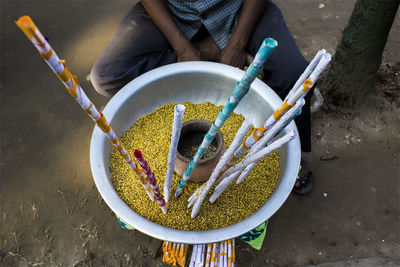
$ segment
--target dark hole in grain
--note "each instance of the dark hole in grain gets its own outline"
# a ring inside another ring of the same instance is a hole
[[[189,159],[194,156],[198,149],[207,131],[199,130],[191,130],[193,131],[188,131],[185,133],[181,135],[178,145],[178,149],[179,153],[183,155],[185,158]],[[217,150],[217,141],[214,139],[204,154],[201,159],[205,159],[209,158],[213,156]]]

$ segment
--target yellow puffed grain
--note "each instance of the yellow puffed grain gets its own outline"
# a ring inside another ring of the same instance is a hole
[[[279,174],[279,157],[276,151],[261,160],[241,184],[237,185],[234,181],[221,195],[215,203],[211,204],[208,200],[213,191],[212,189],[203,203],[199,213],[193,220],[190,216],[191,209],[187,209],[187,200],[202,183],[196,183],[188,181],[180,197],[176,199],[173,194],[180,179],[178,175],[174,173],[170,200],[167,204],[168,212],[165,216],[156,203],[150,200],[139,181],[135,178],[134,173],[114,148],[111,153],[110,167],[113,184],[118,194],[131,208],[144,217],[156,223],[175,229],[196,231],[209,230],[229,226],[242,220],[254,213],[263,205],[274,190]],[[167,164],[175,103],[169,103],[157,109],[152,113],[145,115],[138,119],[130,129],[124,133],[120,139],[128,152],[132,155],[135,149],[141,150],[155,175],[162,194],[163,192],[164,177],[167,170]],[[185,102],[185,111],[183,121],[195,119],[201,119],[213,122],[223,106],[218,107],[209,102],[200,104]],[[232,113],[221,129],[226,147],[230,145],[237,131],[244,120],[244,116]]]

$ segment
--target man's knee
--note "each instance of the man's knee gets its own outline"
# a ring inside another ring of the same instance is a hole
[[[104,70],[98,62],[96,62],[93,66],[90,72],[90,80],[93,86],[97,92],[107,97],[111,97],[116,93],[108,86],[106,76]]]

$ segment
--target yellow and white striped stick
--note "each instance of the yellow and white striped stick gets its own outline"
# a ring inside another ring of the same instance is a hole
[[[235,239],[232,239],[232,267],[234,267],[235,259]]]
[[[287,99],[281,107],[277,109],[261,127],[254,130],[252,134],[246,139],[243,142],[237,150],[233,153],[231,157],[225,165],[221,172],[219,178],[221,178],[225,171],[229,168],[233,166],[256,142],[261,139],[265,132],[273,126],[282,116],[288,110],[295,105],[296,101],[294,103],[292,98],[289,103]],[[194,192],[192,196],[187,200],[189,201],[188,208],[194,205],[194,204],[206,186],[207,182],[206,182]],[[303,87],[301,91],[305,94],[311,89],[313,85],[310,79],[307,79],[302,86]]]
[[[206,256],[205,263],[205,267],[210,267],[211,256],[212,248],[212,244],[207,244]]]
[[[64,85],[66,89],[71,95],[81,106],[84,110],[104,133],[107,138],[118,151],[135,173],[137,178],[142,184],[146,192],[152,201],[154,201],[154,197],[150,186],[144,176],[144,174],[141,169],[138,169],[131,156],[126,151],[108,122],[102,113],[98,111],[82,89],[76,76],[71,74],[64,61],[60,59],[40,32],[29,16],[21,16],[16,22],[17,26],[21,29],[30,40],[43,58]]]
[[[216,262],[217,247],[217,243],[213,243],[212,245],[212,249],[210,263],[210,267],[214,267]]]
[[[237,151],[233,155],[229,161],[225,166],[225,170],[229,168],[240,158],[263,136],[265,132],[273,126],[282,116],[285,113],[292,107],[293,107],[298,99],[290,98],[285,101],[280,108],[278,108],[260,128],[255,129],[251,135],[245,140]],[[313,84],[311,80],[308,79],[303,82],[302,88],[297,89],[303,93],[296,95],[296,98],[299,98],[303,96],[312,88]]]
[[[260,139],[261,139],[265,132],[273,126],[290,108],[294,106],[298,99],[302,98],[306,95],[313,85],[318,79],[320,75],[329,63],[331,59],[331,55],[324,50],[320,50],[300,77],[285,99],[283,105],[273,113],[263,125],[259,128],[254,130],[252,135],[250,135],[234,153],[221,172],[220,178],[225,171],[234,165],[236,161],[240,158]],[[201,186],[195,192],[188,200],[189,203],[188,208],[194,205],[195,202],[198,198],[205,187],[206,183]],[[241,175],[241,181],[247,174]],[[251,170],[250,166],[247,172]]]
[[[163,262],[167,262],[168,254],[168,249],[167,251],[168,243],[167,241],[164,241],[162,247],[163,252],[163,256],[162,260]]]
[[[208,181],[195,191],[195,193],[187,200],[189,201],[188,208],[192,206],[198,198],[201,192],[207,184],[212,183],[219,182],[224,172],[224,167],[234,153],[238,148],[244,139],[246,134],[252,125],[253,123],[253,118],[247,117],[238,130],[232,142],[228,148],[220,159],[213,171]]]
[[[219,244],[220,248],[219,255],[219,261],[218,266],[223,267],[224,267],[224,242],[220,242]]]
[[[226,240],[224,243],[224,267],[227,267],[228,265],[228,243]]]
[[[232,266],[232,240],[228,240],[227,243],[228,241],[228,257],[227,266],[230,267]]]
[[[252,145],[262,138],[265,132],[271,128],[287,111],[295,105],[298,100],[304,97],[313,86],[318,79],[320,75],[329,63],[331,59],[331,55],[324,50],[317,53],[315,59],[305,71],[305,75],[301,75],[300,79],[305,79],[304,81],[300,87],[295,90],[292,89],[288,96],[284,101],[281,107],[276,110],[267,120],[260,128],[254,130],[253,134],[246,139],[241,146],[234,154],[227,164],[225,165],[225,169],[230,167],[250,149]],[[297,84],[300,84],[300,82],[298,80]],[[309,77],[306,80],[307,75]]]

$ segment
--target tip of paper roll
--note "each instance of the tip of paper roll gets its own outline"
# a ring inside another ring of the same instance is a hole
[[[325,53],[323,56],[325,60],[329,62],[330,60],[331,62],[331,54],[329,53]]]
[[[25,15],[26,16],[22,16],[15,22],[19,25],[24,26],[28,26],[32,24],[32,20],[29,16]]]
[[[209,201],[212,205],[216,200],[217,198],[215,194],[213,194],[209,199]]]
[[[142,156],[142,152],[140,150],[136,149],[135,148],[134,155],[136,158],[141,158]]]
[[[190,208],[194,205],[195,201],[193,198],[192,202],[191,200],[187,206],[188,210]]]
[[[192,209],[191,218],[195,218],[197,215],[197,210],[196,212],[195,208]]]
[[[167,213],[167,209],[166,206],[162,206],[164,207],[161,207],[163,213],[166,214]]]
[[[257,121],[257,119],[252,117],[249,117],[250,123],[253,127],[257,128],[259,127],[256,127]]]
[[[275,47],[279,44],[278,43],[275,39],[270,38],[268,38],[264,40],[265,45],[271,47]]]
[[[150,200],[154,202],[155,200],[154,196],[152,192],[153,191],[146,191],[146,192],[148,195],[150,199]]]
[[[181,112],[185,110],[186,108],[184,105],[180,104],[179,104],[175,106],[176,110]]]

